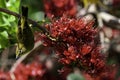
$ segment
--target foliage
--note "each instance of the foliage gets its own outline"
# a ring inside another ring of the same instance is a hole
[[[73,73],[71,74],[69,74],[67,78],[67,80],[85,80],[83,76]]]
[[[0,40],[0,49],[2,49],[3,47],[3,49],[8,47],[9,46],[14,45],[16,42],[16,34],[17,22],[17,18],[14,17],[14,16],[0,12],[0,37],[1,35]],[[18,12],[19,8],[19,1],[17,0],[9,0],[8,2],[5,0],[0,0],[0,7],[8,9],[13,11]],[[14,5],[16,6],[13,6]]]

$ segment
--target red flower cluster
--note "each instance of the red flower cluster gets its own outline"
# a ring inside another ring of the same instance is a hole
[[[44,70],[42,65],[40,63],[36,62],[32,62],[31,64],[23,65],[25,64],[20,64],[16,69],[14,73],[15,75],[16,80],[24,80],[22,79],[26,80],[29,80],[31,78],[35,79],[33,80],[41,79],[45,72],[45,70]]]
[[[41,79],[42,80],[44,79],[42,79],[43,77],[44,73],[45,75],[45,68],[44,70],[43,65],[37,62],[32,62],[31,64],[27,64],[27,65],[22,64],[22,63],[18,65],[18,66],[15,70],[14,74],[15,80],[31,80],[29,79],[38,80],[39,79],[40,80]],[[0,80],[12,80],[12,77],[11,77],[9,72],[4,72],[0,71]]]
[[[88,16],[82,17],[84,18],[77,19],[71,18],[73,19],[68,18],[65,16],[64,16],[59,19],[55,21],[54,21],[50,24],[46,25],[46,27],[49,31],[51,35],[51,36],[58,39],[57,41],[51,41],[47,38],[44,35],[44,39],[45,43],[43,43],[47,46],[51,46],[54,47],[56,53],[59,57],[59,61],[64,64],[67,65],[73,65],[78,67],[82,67],[82,69],[84,69],[89,73],[98,73],[103,70],[104,70],[104,67],[105,63],[102,54],[100,54],[100,50],[97,43],[98,42],[96,38],[97,36],[97,28],[96,30],[93,26],[94,24],[94,20],[92,20],[92,17]]]
[[[11,80],[9,73],[7,72],[0,71],[0,80]]]
[[[100,74],[100,75],[95,77],[91,77],[91,75],[84,73],[83,74],[86,80],[116,80],[115,77],[116,73],[116,69],[112,67],[113,68],[108,67],[110,68],[106,68],[106,70],[109,70]],[[117,80],[119,80],[118,78]]]
[[[77,7],[76,9],[77,5],[76,4],[76,0],[44,0],[44,5],[45,11],[48,17],[51,17],[53,14],[55,17],[59,17],[63,15],[63,14],[67,14],[69,16],[75,16],[77,11]]]

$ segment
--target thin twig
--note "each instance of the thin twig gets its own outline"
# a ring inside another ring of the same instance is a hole
[[[30,53],[31,53],[37,48],[40,46],[42,46],[42,42],[41,41],[37,41],[39,42],[36,42],[34,48],[30,51],[28,52],[24,55],[19,58],[13,65],[10,70],[10,75],[12,79],[13,80],[15,80],[14,72],[19,64],[23,62],[27,57]]]
[[[0,8],[0,12],[3,12],[14,16],[19,18],[21,16],[19,14],[11,11],[4,8]]]

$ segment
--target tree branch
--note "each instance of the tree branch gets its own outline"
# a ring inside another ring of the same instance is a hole
[[[45,27],[41,26],[36,22],[30,19],[28,19],[28,22],[34,25],[34,26],[39,28],[42,33],[46,35],[49,39],[53,41],[57,41],[58,39],[52,37],[49,33],[49,32]],[[0,8],[0,12],[3,12],[14,16],[18,18],[22,17],[21,16],[21,15],[17,13],[4,8]]]
[[[28,22],[32,24],[36,27],[38,27],[41,31],[43,33],[48,35],[49,32],[44,28],[46,27],[41,26],[36,22],[30,19],[28,19]],[[2,12],[6,13],[10,15],[12,15],[18,18],[22,17],[21,16],[21,15],[15,12],[8,10],[4,8],[0,8],[0,12]]]

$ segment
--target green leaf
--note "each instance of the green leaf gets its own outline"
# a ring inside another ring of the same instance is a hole
[[[8,46],[9,45],[8,34],[6,31],[4,31],[0,33],[0,48],[4,48]]]
[[[7,0],[0,0],[0,7],[5,8],[6,8],[6,3],[5,5],[6,1]]]
[[[74,73],[72,73],[67,76],[67,80],[85,80],[83,76],[80,74]]]
[[[4,38],[8,39],[8,35],[6,31],[4,31],[0,33],[0,35],[4,36]]]
[[[16,39],[16,32],[17,24],[17,20],[14,16],[4,13],[0,12],[0,50],[10,46],[11,45],[15,44],[17,40]],[[19,6],[20,0],[6,0],[8,1],[4,0],[0,0],[0,7],[8,9],[14,12],[18,12],[19,10]]]
[[[44,12],[40,11],[35,13],[34,12],[31,16],[30,14],[30,18],[37,21],[41,21],[44,20],[44,14],[45,16]]]
[[[3,15],[4,25],[6,25],[10,26],[10,21],[9,23],[8,19],[4,16]]]
[[[9,22],[11,22],[15,21],[15,17],[14,16],[10,16],[8,19]]]
[[[19,8],[20,0],[9,0],[7,3],[7,8],[12,11],[17,12],[19,11]],[[13,7],[13,5],[14,5],[14,6]]]

